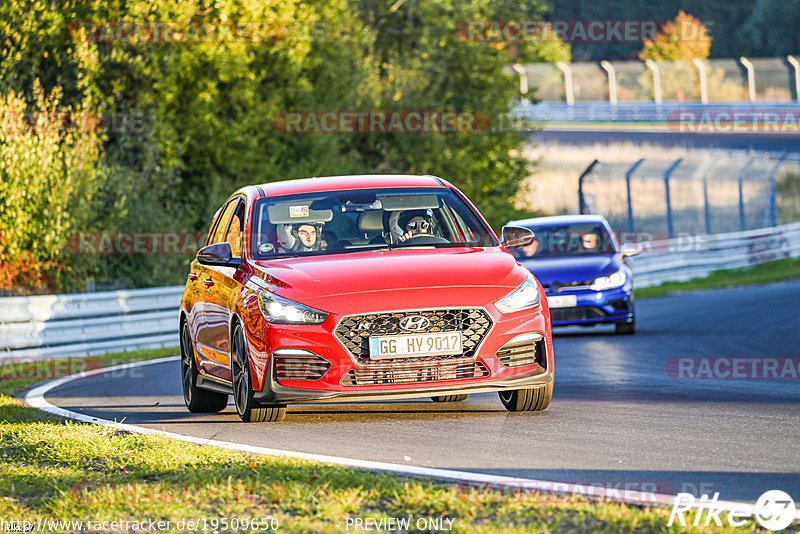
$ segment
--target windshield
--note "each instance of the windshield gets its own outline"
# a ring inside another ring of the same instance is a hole
[[[612,254],[616,252],[616,248],[610,235],[602,224],[572,224],[566,225],[530,228],[535,232],[536,239],[532,244],[513,251],[514,255],[519,259],[535,259],[543,257],[581,255],[591,255]]]
[[[304,255],[339,254],[366,250],[417,247],[430,247],[497,246],[496,240],[472,210],[450,189],[377,189],[324,192],[259,199],[254,204],[251,246],[252,257],[258,259]]]

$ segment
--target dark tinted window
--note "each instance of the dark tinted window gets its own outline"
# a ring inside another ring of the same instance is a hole
[[[513,251],[515,256],[520,259],[554,256],[610,254],[615,253],[616,249],[611,236],[602,224],[575,224],[532,228],[536,236],[536,241],[531,245]]]
[[[431,247],[482,246],[497,246],[496,240],[474,212],[452,190],[439,188],[432,189],[407,188],[403,189],[378,189],[326,192],[259,199],[254,206],[252,237],[252,257],[257,258],[296,255],[343,253],[374,249],[389,249],[416,246]]]

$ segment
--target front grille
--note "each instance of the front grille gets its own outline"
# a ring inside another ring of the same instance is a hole
[[[606,317],[607,315],[604,311],[597,307],[593,306],[578,306],[580,307],[560,308],[555,308],[550,310],[551,314],[551,319],[553,322],[564,321],[570,321],[592,319],[600,319]]]
[[[551,290],[554,292],[558,292],[562,288],[568,288],[572,289],[581,288],[588,288],[593,284],[593,280],[587,281],[577,281],[561,283],[559,282],[554,282],[550,284],[543,284],[543,287],[547,290]]]
[[[342,385],[347,386],[356,386],[432,382],[488,377],[490,373],[488,369],[483,363],[470,360],[458,359],[460,360],[446,360],[437,362],[425,361],[419,362],[372,365],[368,367],[351,369],[343,378]]]
[[[540,336],[538,339],[522,339],[518,341],[513,340],[499,349],[496,354],[497,358],[507,367],[519,367],[529,365],[537,364],[546,369],[547,365],[544,348],[545,342]]]
[[[461,331],[463,343],[463,354],[456,354],[448,356],[424,356],[381,361],[381,363],[392,362],[401,362],[405,363],[437,361],[448,358],[474,358],[478,347],[492,326],[492,321],[487,312],[479,308],[473,309],[448,309],[379,313],[343,317],[334,334],[360,365],[375,365],[369,359],[369,336],[397,335]],[[422,316],[429,320],[429,325],[422,330],[411,332],[401,329],[399,323],[406,316]]]

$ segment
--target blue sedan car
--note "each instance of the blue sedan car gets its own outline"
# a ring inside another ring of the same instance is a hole
[[[569,215],[535,218],[511,222],[510,225],[530,228],[536,234],[536,240],[529,246],[512,251],[520,263],[531,271],[545,288],[553,326],[572,325],[587,326],[610,323],[615,324],[616,334],[633,334],[635,330],[635,319],[632,274],[627,258],[636,251],[622,253],[607,221],[600,215]]]

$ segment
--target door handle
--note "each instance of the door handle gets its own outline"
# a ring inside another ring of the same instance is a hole
[[[188,279],[192,281],[196,281],[198,279],[198,275],[193,273],[189,273],[191,274],[188,274]]]
[[[203,283],[209,288],[214,285],[214,281],[210,278],[203,280]]]

